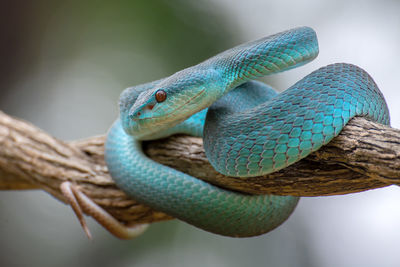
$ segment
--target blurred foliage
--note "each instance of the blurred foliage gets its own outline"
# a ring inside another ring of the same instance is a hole
[[[209,10],[194,9],[192,1],[165,1],[161,0],[139,1],[54,1],[42,0],[21,2],[20,1],[2,1],[2,7],[0,11],[1,24],[0,33],[0,55],[4,60],[0,61],[1,77],[2,82],[19,79],[27,72],[35,68],[45,58],[54,63],[48,65],[60,68],[82,57],[89,58],[93,63],[101,65],[120,80],[132,83],[138,83],[157,78],[161,75],[165,75],[196,63],[229,46],[231,42],[229,28],[224,26],[222,14],[210,14]],[[155,60],[162,63],[161,67],[154,66],[150,69],[146,68],[146,61]],[[129,68],[128,65],[137,66],[139,61],[143,68]],[[126,51],[130,51],[125,56],[120,54]]]

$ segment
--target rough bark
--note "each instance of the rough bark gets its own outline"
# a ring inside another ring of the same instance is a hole
[[[360,118],[354,118],[332,142],[306,158],[281,171],[263,177],[243,178],[226,177],[215,172],[205,157],[201,139],[187,136],[174,136],[167,139],[144,143],[145,152],[154,160],[215,184],[238,191],[256,194],[272,193],[281,195],[312,196],[345,194],[362,191],[399,183],[400,165],[400,130],[395,129]],[[129,224],[153,222],[172,218],[167,215],[156,211],[129,198],[117,188],[107,172],[103,157],[104,135],[67,143],[56,139],[30,124],[0,112],[0,189],[6,190],[21,189],[43,189],[65,203],[65,200],[59,189],[61,182],[70,181],[78,185],[81,190],[120,221]]]

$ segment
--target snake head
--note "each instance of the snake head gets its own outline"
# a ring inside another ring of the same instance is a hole
[[[155,133],[170,128],[183,121],[195,113],[209,106],[218,98],[223,94],[221,83],[220,74],[214,69],[195,70],[188,68],[173,75],[163,80],[152,88],[142,92],[138,95],[128,112],[121,113],[121,117],[125,131],[136,138],[144,140],[150,138]]]

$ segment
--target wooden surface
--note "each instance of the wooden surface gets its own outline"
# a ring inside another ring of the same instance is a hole
[[[145,151],[152,159],[217,185],[243,192],[255,194],[269,193],[282,195],[313,196],[347,194],[400,183],[400,130],[381,125],[362,118],[354,118],[332,142],[315,153],[283,170],[263,177],[241,178],[227,177],[217,173],[211,166],[206,159],[200,138],[185,136],[174,136],[167,139],[148,142],[144,144]],[[65,203],[65,200],[59,189],[61,182],[70,181],[78,186],[83,192],[120,221],[128,224],[145,223],[171,219],[168,215],[156,211],[129,198],[117,188],[108,173],[103,158],[105,136],[99,136],[67,143],[56,139],[29,123],[13,118],[0,112],[0,189],[6,190],[29,189],[43,189]]]

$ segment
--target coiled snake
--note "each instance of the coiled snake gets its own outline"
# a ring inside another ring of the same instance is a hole
[[[290,69],[309,62],[318,55],[318,46],[315,32],[306,26],[280,33],[232,48],[194,66],[178,72],[164,79],[126,89],[120,96],[120,116],[108,133],[106,145],[106,161],[111,175],[119,187],[134,199],[205,230],[222,235],[244,237],[266,233],[283,223],[293,211],[298,201],[298,197],[266,195],[248,195],[223,189],[153,161],[144,154],[141,148],[141,141],[164,137],[176,133],[184,133],[203,137],[206,154],[213,167],[222,174],[241,177],[258,176],[279,170],[305,157],[337,136],[347,122],[354,116],[363,116],[381,123],[389,124],[388,110],[383,96],[370,76],[360,68],[349,64],[333,64],[313,72],[279,95],[267,85],[251,80],[258,77]]]

